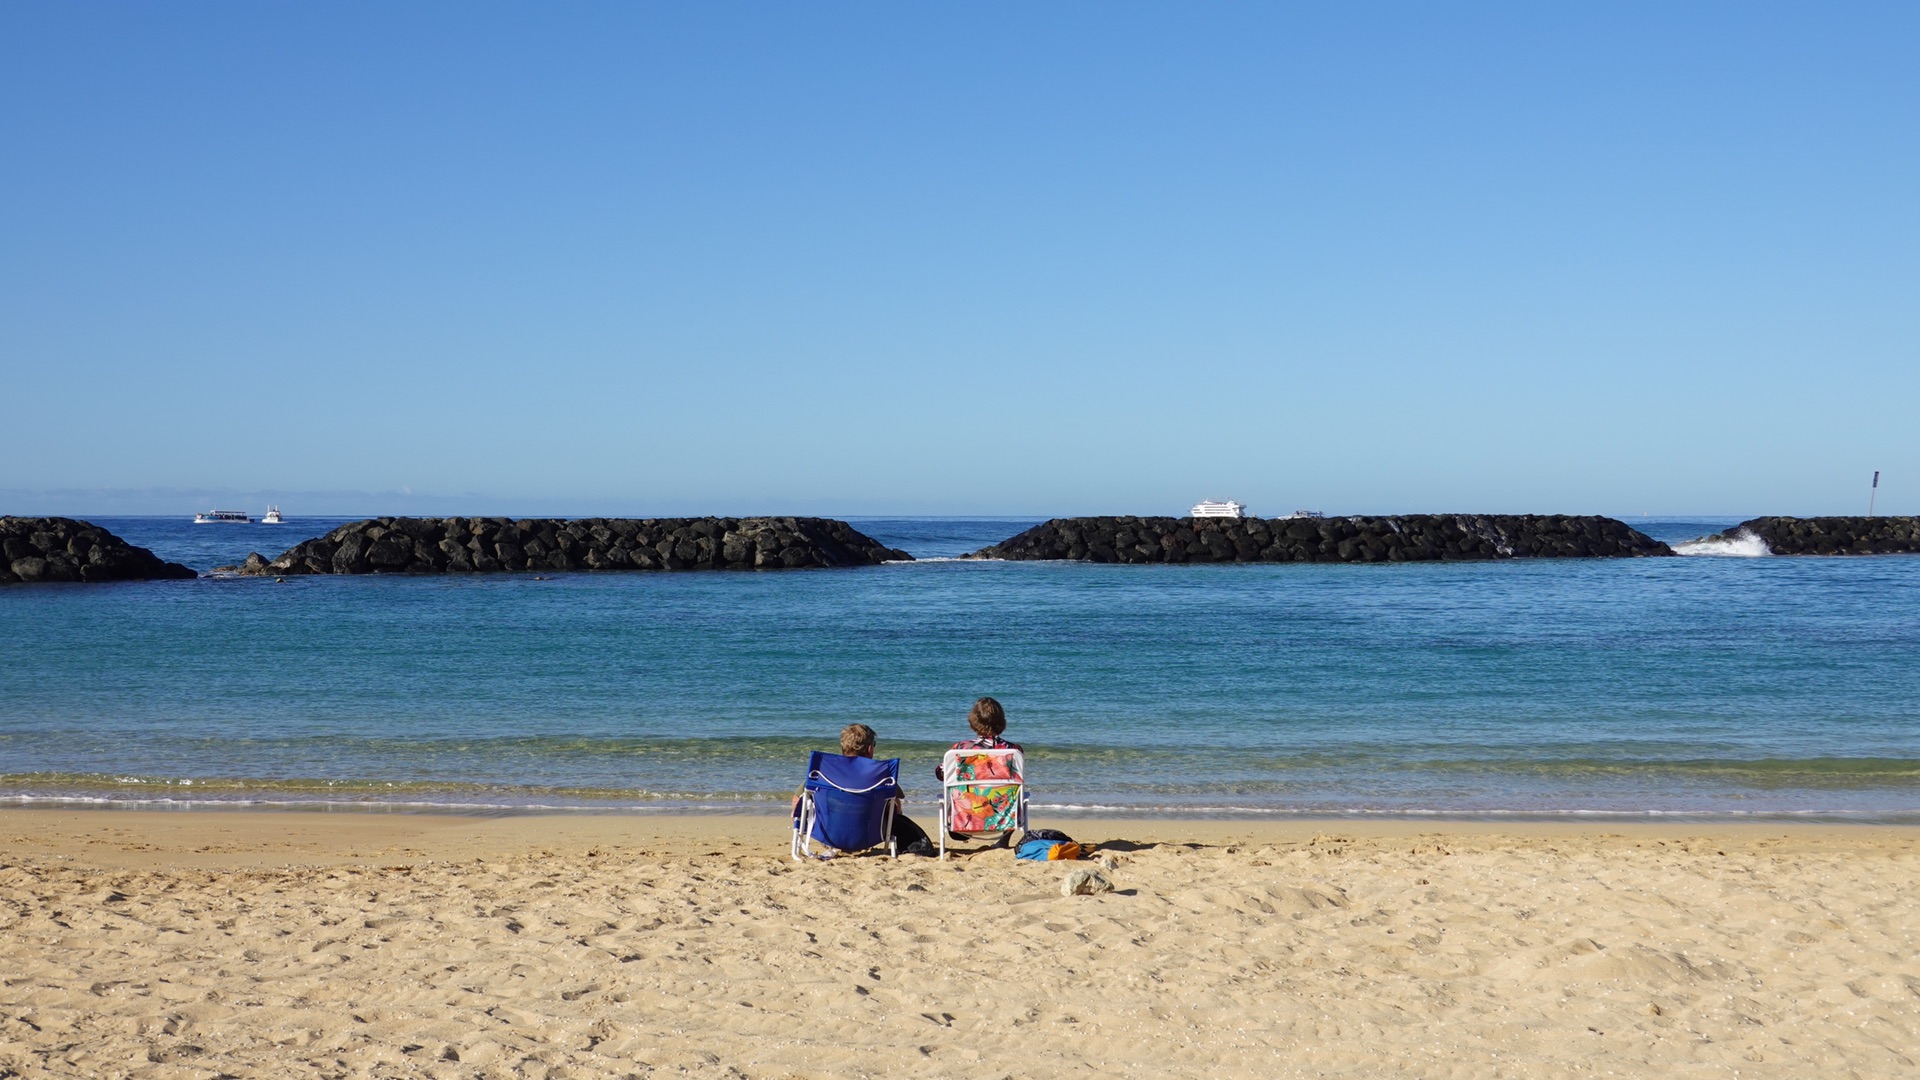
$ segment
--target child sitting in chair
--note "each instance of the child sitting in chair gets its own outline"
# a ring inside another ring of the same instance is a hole
[[[901,854],[932,855],[934,851],[931,840],[922,828],[904,815],[904,790],[898,802],[892,818],[893,838]],[[866,724],[855,723],[844,727],[839,740],[843,756],[873,758],[877,743],[877,733]]]

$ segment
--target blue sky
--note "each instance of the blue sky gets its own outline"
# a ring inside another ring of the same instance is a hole
[[[1920,513],[1920,64],[1920,8],[1910,4],[572,4],[200,4],[6,4],[0,32],[0,512],[177,513],[214,501],[279,502],[295,513],[1175,513],[1201,497],[1238,497],[1263,513],[1463,510],[1681,514],[1864,512],[1870,472],[1884,469],[1880,511]]]

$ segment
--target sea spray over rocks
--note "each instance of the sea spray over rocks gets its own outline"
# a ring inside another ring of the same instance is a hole
[[[1596,516],[1419,514],[1411,515],[1271,519],[1235,518],[1105,517],[1053,519],[967,557],[1018,560],[1076,560],[1107,563],[1362,562],[1452,561],[1534,558],[1669,556],[1672,549],[1615,519]]]
[[[783,569],[865,566],[912,559],[905,551],[890,549],[839,520],[804,517],[624,519],[384,518],[355,521],[297,545],[269,561],[255,552],[240,566],[221,569],[251,576],[391,573],[414,574],[528,571],[615,570]]]
[[[1716,553],[1715,545],[1729,547],[1757,539],[1774,555],[1847,555],[1907,553],[1920,552],[1920,517],[1902,516],[1800,518],[1775,516],[1754,518],[1724,532],[1680,546],[1688,553]]]
[[[1676,555],[1743,558],[1770,557],[1772,553],[1765,540],[1749,532],[1741,530],[1730,530],[1729,532],[1671,544]]]
[[[110,532],[88,522],[60,517],[6,517],[0,519],[0,584],[59,582],[92,582],[196,578],[196,572],[186,566],[161,560],[149,550],[131,545]]]

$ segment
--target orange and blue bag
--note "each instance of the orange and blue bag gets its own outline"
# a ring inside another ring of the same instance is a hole
[[[1096,845],[1080,843],[1055,830],[1030,830],[1016,847],[1016,858],[1033,861],[1081,860],[1091,857],[1095,850]]]

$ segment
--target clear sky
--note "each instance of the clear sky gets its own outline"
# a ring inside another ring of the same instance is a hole
[[[1239,498],[1259,513],[1475,510],[1631,514],[1864,513],[1870,472],[1884,469],[1880,511],[1920,513],[1920,5],[1795,3],[141,4],[0,5],[0,512],[187,513],[216,501],[310,513],[1177,513],[1201,497]]]

